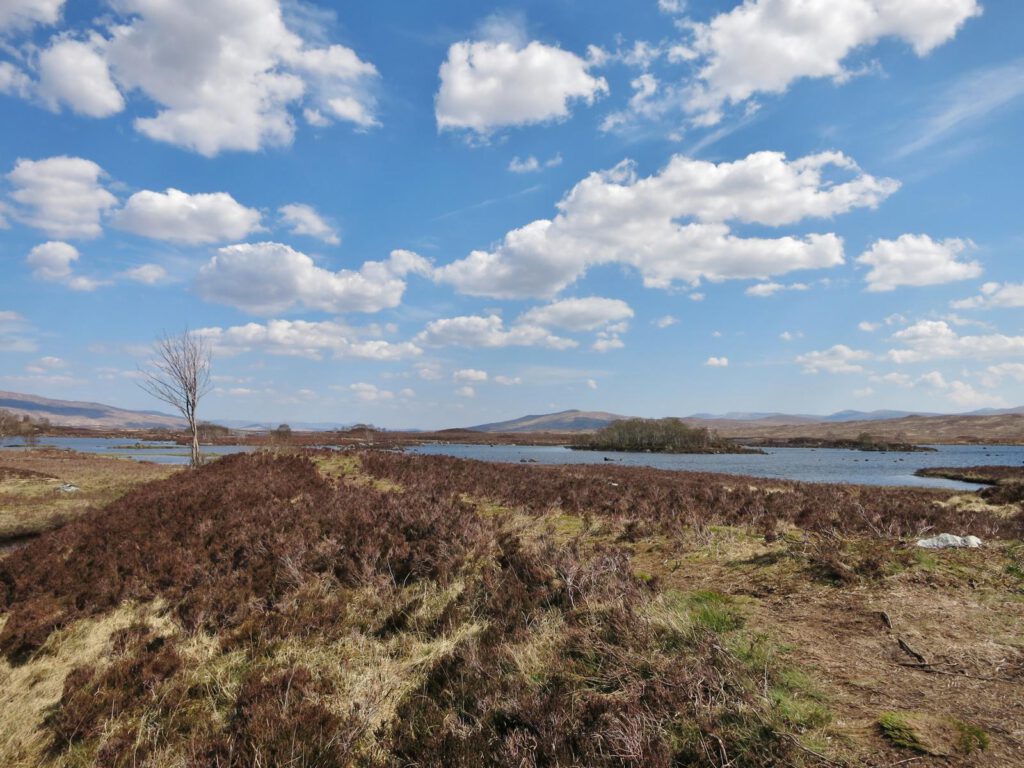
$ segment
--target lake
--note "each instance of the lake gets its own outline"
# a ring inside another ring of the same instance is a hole
[[[913,471],[926,467],[961,467],[983,465],[1021,466],[1024,462],[1024,446],[934,446],[937,452],[903,453],[877,453],[838,449],[788,448],[768,448],[765,454],[667,454],[576,451],[560,446],[537,446],[450,444],[428,444],[407,449],[411,454],[436,455],[510,463],[535,461],[540,464],[606,464],[605,456],[620,466],[647,466],[660,469],[725,473],[814,482],[912,486],[973,490],[981,486],[938,478],[916,477]],[[120,438],[40,438],[39,444],[90,453],[170,464],[188,464],[190,448],[170,442],[136,441]],[[212,457],[253,450],[252,445],[202,446],[203,454]],[[2,450],[21,450],[16,445]]]
[[[814,482],[899,486],[933,487],[973,490],[982,486],[939,478],[916,477],[915,470],[927,467],[962,467],[982,465],[1021,466],[1024,462],[1024,446],[933,446],[937,452],[879,453],[839,449],[791,448],[768,448],[765,454],[667,454],[576,451],[560,446],[527,446],[452,444],[430,444],[408,449],[413,453],[516,463],[533,460],[541,464],[605,464],[605,456],[620,466],[646,466],[660,469],[725,473]]]
[[[129,438],[82,438],[40,437],[37,445],[132,459],[163,464],[188,464],[190,460],[190,446],[179,445],[171,441],[136,441]],[[227,446],[212,446],[202,445],[201,449],[203,454],[210,458],[253,450],[252,446],[233,445]],[[21,450],[24,446],[12,441],[2,450]]]

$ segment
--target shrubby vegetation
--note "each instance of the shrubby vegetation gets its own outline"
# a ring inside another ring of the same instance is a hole
[[[708,429],[690,427],[677,418],[653,419],[632,418],[616,421],[579,441],[573,448],[587,450],[674,453],[744,453],[759,452],[744,448]]]

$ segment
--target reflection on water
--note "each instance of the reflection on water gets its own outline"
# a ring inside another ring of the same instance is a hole
[[[981,486],[938,478],[916,477],[913,471],[927,467],[961,467],[983,465],[1006,465],[1021,466],[1024,462],[1024,446],[934,446],[937,452],[879,453],[838,449],[768,448],[765,455],[743,454],[666,454],[575,451],[559,446],[527,446],[448,444],[431,444],[409,450],[418,453],[516,463],[524,461],[545,464],[603,464],[610,460],[617,465],[646,466],[662,469],[728,473],[815,482],[934,487],[972,490]]]

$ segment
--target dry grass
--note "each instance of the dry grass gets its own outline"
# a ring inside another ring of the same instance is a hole
[[[0,542],[32,535],[54,528],[92,508],[105,506],[139,484],[167,477],[178,471],[177,467],[49,449],[0,451]],[[73,493],[64,493],[58,489],[64,483],[74,484],[79,490]]]

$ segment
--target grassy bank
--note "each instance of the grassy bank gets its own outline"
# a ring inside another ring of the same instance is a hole
[[[717,766],[885,765],[912,758],[925,765],[1015,765],[1021,755],[1024,589],[1020,540],[1024,515],[941,492],[825,486],[617,467],[526,467],[371,452],[354,454],[228,456],[200,470],[149,483],[0,559],[0,722],[0,764],[29,766],[458,765]],[[985,551],[916,553],[903,540],[936,528],[980,534],[991,542]]]

